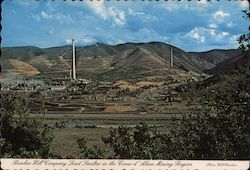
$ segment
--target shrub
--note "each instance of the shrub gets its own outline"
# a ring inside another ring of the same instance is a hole
[[[166,158],[170,159],[171,157],[170,153],[171,147],[170,139],[167,135],[158,133],[156,130],[152,130],[150,127],[145,124],[143,124],[134,128],[133,128],[121,126],[116,129],[111,130],[110,132],[110,136],[106,137],[103,137],[103,139],[104,143],[110,145],[111,149],[112,147],[115,154],[114,156],[115,158],[128,159],[161,159]]]
[[[28,102],[27,98],[21,96],[14,93],[11,94],[6,94],[2,95],[1,118],[0,117],[1,125],[1,153],[2,157],[30,158],[46,158],[51,156],[52,151],[52,147],[53,135],[51,131],[48,127],[43,124],[43,117],[36,118],[32,118],[29,111],[27,107],[28,106]]]
[[[93,147],[88,147],[87,144],[86,138],[82,138],[80,137],[78,138],[77,139],[78,147],[80,148],[80,152],[77,157],[81,159],[87,158],[90,159],[103,159],[105,156],[106,150],[102,149],[100,146],[96,145],[92,146]]]

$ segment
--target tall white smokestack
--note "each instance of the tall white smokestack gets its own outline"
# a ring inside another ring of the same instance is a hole
[[[174,64],[173,61],[173,50],[171,46],[170,51],[170,65],[172,68]]]
[[[72,66],[73,76],[73,80],[76,80],[76,67],[75,52],[75,41],[76,40],[72,39]]]

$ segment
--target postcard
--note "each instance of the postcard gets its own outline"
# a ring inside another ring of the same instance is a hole
[[[4,0],[1,4],[2,11],[1,16],[1,72],[0,76],[1,90],[1,134],[1,168],[10,170],[15,169],[41,169],[128,170],[180,170],[218,170],[245,170],[249,168],[250,152],[250,134],[249,130],[250,110],[250,78],[249,27],[250,13],[249,0],[180,0],[36,0]]]

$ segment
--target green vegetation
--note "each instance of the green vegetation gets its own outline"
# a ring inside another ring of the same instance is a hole
[[[80,147],[80,152],[76,157],[80,159],[101,159],[105,158],[105,156],[106,150],[105,150],[99,146],[97,145],[93,145],[95,146],[89,147],[87,146],[87,142],[85,138],[77,138],[77,142],[79,149]]]
[[[170,139],[166,134],[161,134],[156,131],[151,130],[147,125],[144,124],[140,126],[136,126],[134,129],[132,128],[121,126],[116,129],[111,130],[110,132],[110,136],[106,137],[102,137],[105,144],[109,144],[113,150],[115,154],[112,158],[131,159],[158,159],[167,158],[170,156],[168,155],[172,153],[172,148],[171,144]]]
[[[1,142],[0,140],[1,148],[1,157],[30,158],[47,158],[52,156],[52,148],[53,136],[52,131],[48,127],[44,126],[42,116],[39,118],[31,118],[30,113],[27,106],[28,103],[27,98],[14,94],[10,94],[6,95],[2,95],[1,110],[1,119],[0,117],[1,125]]]
[[[141,125],[134,128],[122,126],[111,130],[109,135],[102,138],[103,142],[108,146],[107,149],[112,149],[111,154],[106,154],[107,151],[96,145],[92,147],[86,145],[86,140],[80,137],[76,141],[79,147],[80,152],[69,158],[112,158],[135,159],[250,159],[250,135],[249,130],[250,114],[250,62],[219,78],[212,78],[202,83],[194,84],[190,83],[181,87],[186,90],[181,93],[189,95],[201,104],[202,108],[195,112],[183,114],[180,119],[174,119],[163,134],[156,130],[146,125]],[[41,158],[56,157],[53,154],[53,135],[51,129],[44,125],[43,118],[35,119],[30,117],[30,113],[28,109],[28,100],[24,97],[16,94],[2,95],[1,120],[1,150],[3,157],[30,157]]]
[[[85,138],[78,137],[76,141],[80,151],[73,156],[69,155],[68,158],[111,158],[134,159],[250,159],[250,66],[250,62],[249,61],[243,65],[238,67],[229,73],[208,79],[202,82],[192,82],[175,88],[184,96],[198,103],[203,107],[192,113],[185,113],[178,119],[173,118],[173,120],[164,134],[144,124],[137,126],[134,128],[121,126],[116,129],[111,129],[109,135],[102,138],[102,141],[113,151],[107,154],[107,150],[95,145],[91,147],[88,146]],[[28,106],[29,101],[27,97],[12,93],[14,94],[2,94],[1,99],[1,138],[0,142],[1,148],[1,157],[28,158],[51,158],[60,157],[53,154],[53,141],[54,137],[51,129],[45,125],[42,112],[40,118],[32,118]],[[249,40],[250,34],[248,33],[241,36],[239,40],[240,48],[249,60]],[[65,127],[68,120],[64,120],[57,124],[55,128]],[[248,20],[250,17],[249,10],[244,12]],[[42,111],[46,109],[41,108]]]
[[[239,43],[239,49],[241,49],[249,58],[249,51],[250,43],[249,45],[250,37],[250,27],[248,27],[248,32],[240,36],[239,41],[238,39]],[[244,14],[243,18],[249,21],[250,19],[250,6],[247,8],[249,9],[243,10],[243,12],[245,15]],[[249,5],[250,4],[250,0],[248,0]]]
[[[192,113],[184,114],[180,120],[174,120],[169,133],[161,134],[156,131],[152,131],[149,127],[145,125],[139,126],[134,129],[126,127],[121,127],[110,131],[110,136],[102,138],[105,143],[110,145],[113,149],[116,157],[126,159],[210,159],[250,159],[250,123],[250,93],[249,95],[250,87],[250,65],[249,63],[226,76],[222,80],[208,88],[198,91],[197,96],[203,104],[203,111],[199,111],[198,113]]]

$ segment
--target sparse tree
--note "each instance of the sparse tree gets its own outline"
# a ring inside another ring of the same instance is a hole
[[[248,32],[244,34],[242,34],[238,40],[239,42],[239,49],[241,49],[246,56],[249,57],[250,53],[249,55],[250,45],[250,25],[248,28]],[[242,17],[248,21],[250,21],[250,0],[248,0],[249,7],[245,10],[243,10],[244,16]]]

